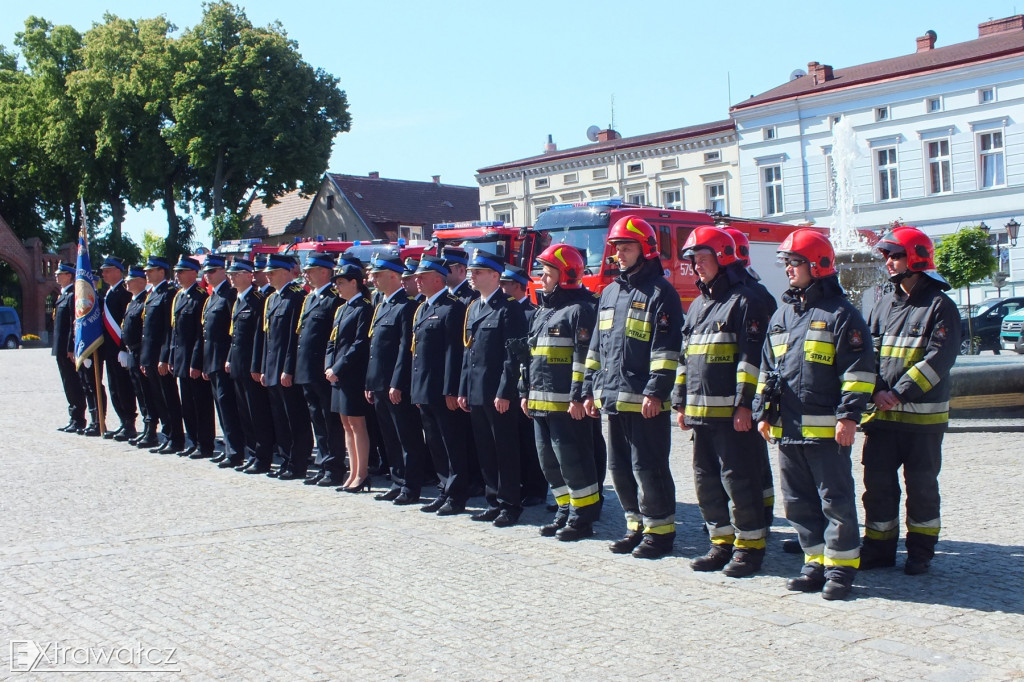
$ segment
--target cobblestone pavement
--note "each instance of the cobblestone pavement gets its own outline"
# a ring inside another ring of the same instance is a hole
[[[741,580],[691,572],[686,560],[705,551],[688,464],[690,444],[680,431],[673,437],[680,531],[674,556],[651,562],[610,554],[605,544],[622,533],[623,521],[611,495],[596,539],[566,545],[536,533],[547,512],[529,508],[520,526],[502,530],[461,517],[442,518],[352,495],[218,469],[208,462],[155,455],[111,442],[56,432],[66,419],[56,368],[45,350],[0,351],[0,430],[6,474],[0,479],[0,592],[0,640],[29,640],[40,646],[173,648],[177,671],[163,678],[212,679],[412,679],[416,680],[583,679],[916,679],[1024,679],[1024,450],[1016,433],[949,434],[942,478],[944,531],[930,575],[907,578],[899,568],[860,573],[852,600],[837,603],[785,590],[784,580],[798,571],[800,559],[780,552],[777,542],[793,532],[778,518],[762,574]],[[0,678],[29,679],[44,675],[12,672],[2,663]],[[93,668],[68,679],[114,678]]]

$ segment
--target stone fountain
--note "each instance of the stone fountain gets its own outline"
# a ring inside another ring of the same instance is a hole
[[[843,116],[833,127],[832,157],[835,186],[835,198],[829,237],[834,247],[836,264],[840,282],[852,302],[865,313],[872,307],[879,297],[882,285],[887,281],[884,266],[878,253],[870,247],[854,226],[854,177],[856,160],[863,156],[853,125]]]

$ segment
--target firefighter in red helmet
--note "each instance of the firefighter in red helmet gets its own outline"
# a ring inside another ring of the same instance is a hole
[[[585,407],[592,416],[597,416],[597,407],[608,416],[610,437],[608,463],[615,491],[626,515],[627,535],[609,546],[613,553],[630,553],[639,558],[658,558],[672,551],[675,535],[675,489],[669,464],[671,429],[669,400],[679,360],[681,342],[682,308],[679,295],[664,277],[655,232],[647,222],[634,216],[624,216],[610,228],[608,240],[614,249],[620,275],[603,290],[598,307],[598,319],[587,357],[584,383]]]
[[[875,247],[884,255],[889,279],[894,286],[872,309],[868,321],[878,364],[873,400],[876,410],[866,416],[862,427],[867,435],[863,446],[865,531],[861,553],[861,569],[894,566],[899,532],[900,487],[897,473],[902,465],[906,492],[906,574],[914,575],[928,572],[940,529],[940,499],[938,481],[943,436],[948,424],[950,386],[949,373],[956,359],[960,341],[961,319],[955,303],[944,293],[951,287],[934,269],[932,239],[915,227],[899,226],[884,235]]]
[[[843,292],[836,273],[833,248],[826,237],[814,229],[802,228],[791,233],[778,248],[791,287],[782,295],[783,306],[772,316],[764,346],[755,410],[762,435],[779,443],[779,466],[787,520],[796,530],[806,559],[800,575],[789,580],[786,587],[791,591],[820,592],[826,600],[844,599],[849,593],[859,564],[859,531],[850,453],[857,427],[875,386],[874,360],[865,321]]]

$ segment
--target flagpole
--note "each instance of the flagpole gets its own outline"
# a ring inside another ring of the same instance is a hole
[[[98,413],[98,424],[101,437],[106,431],[106,426],[104,410],[103,391],[99,367],[100,364],[99,359],[98,347],[92,354],[96,391],[96,396],[95,396]]]

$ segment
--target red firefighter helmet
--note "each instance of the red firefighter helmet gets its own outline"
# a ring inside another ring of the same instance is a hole
[[[790,254],[799,256],[807,260],[810,264],[810,273],[813,278],[819,279],[836,273],[834,262],[834,250],[828,239],[816,230],[808,228],[800,228],[789,234],[779,247],[777,253],[781,255]]]
[[[744,267],[749,267],[751,263],[750,258],[750,249],[748,237],[740,230],[730,226],[721,228],[733,238],[736,248],[737,261],[741,263]]]
[[[536,259],[541,264],[555,268],[560,273],[557,284],[560,288],[577,289],[582,286],[582,277],[585,264],[581,253],[574,247],[564,244],[554,244],[545,249]]]
[[[689,235],[683,247],[683,257],[693,261],[696,251],[704,250],[713,252],[717,259],[718,264],[723,267],[737,262],[735,243],[733,239],[724,229],[709,225],[696,227]]]
[[[651,225],[644,220],[635,216],[627,215],[618,220],[609,231],[607,241],[613,243],[620,241],[635,241],[641,245],[644,259],[653,259],[659,257],[656,234]]]
[[[922,231],[914,227],[900,226],[884,234],[877,244],[875,248],[887,254],[906,254],[908,271],[921,272],[934,269],[934,248],[931,239]]]

